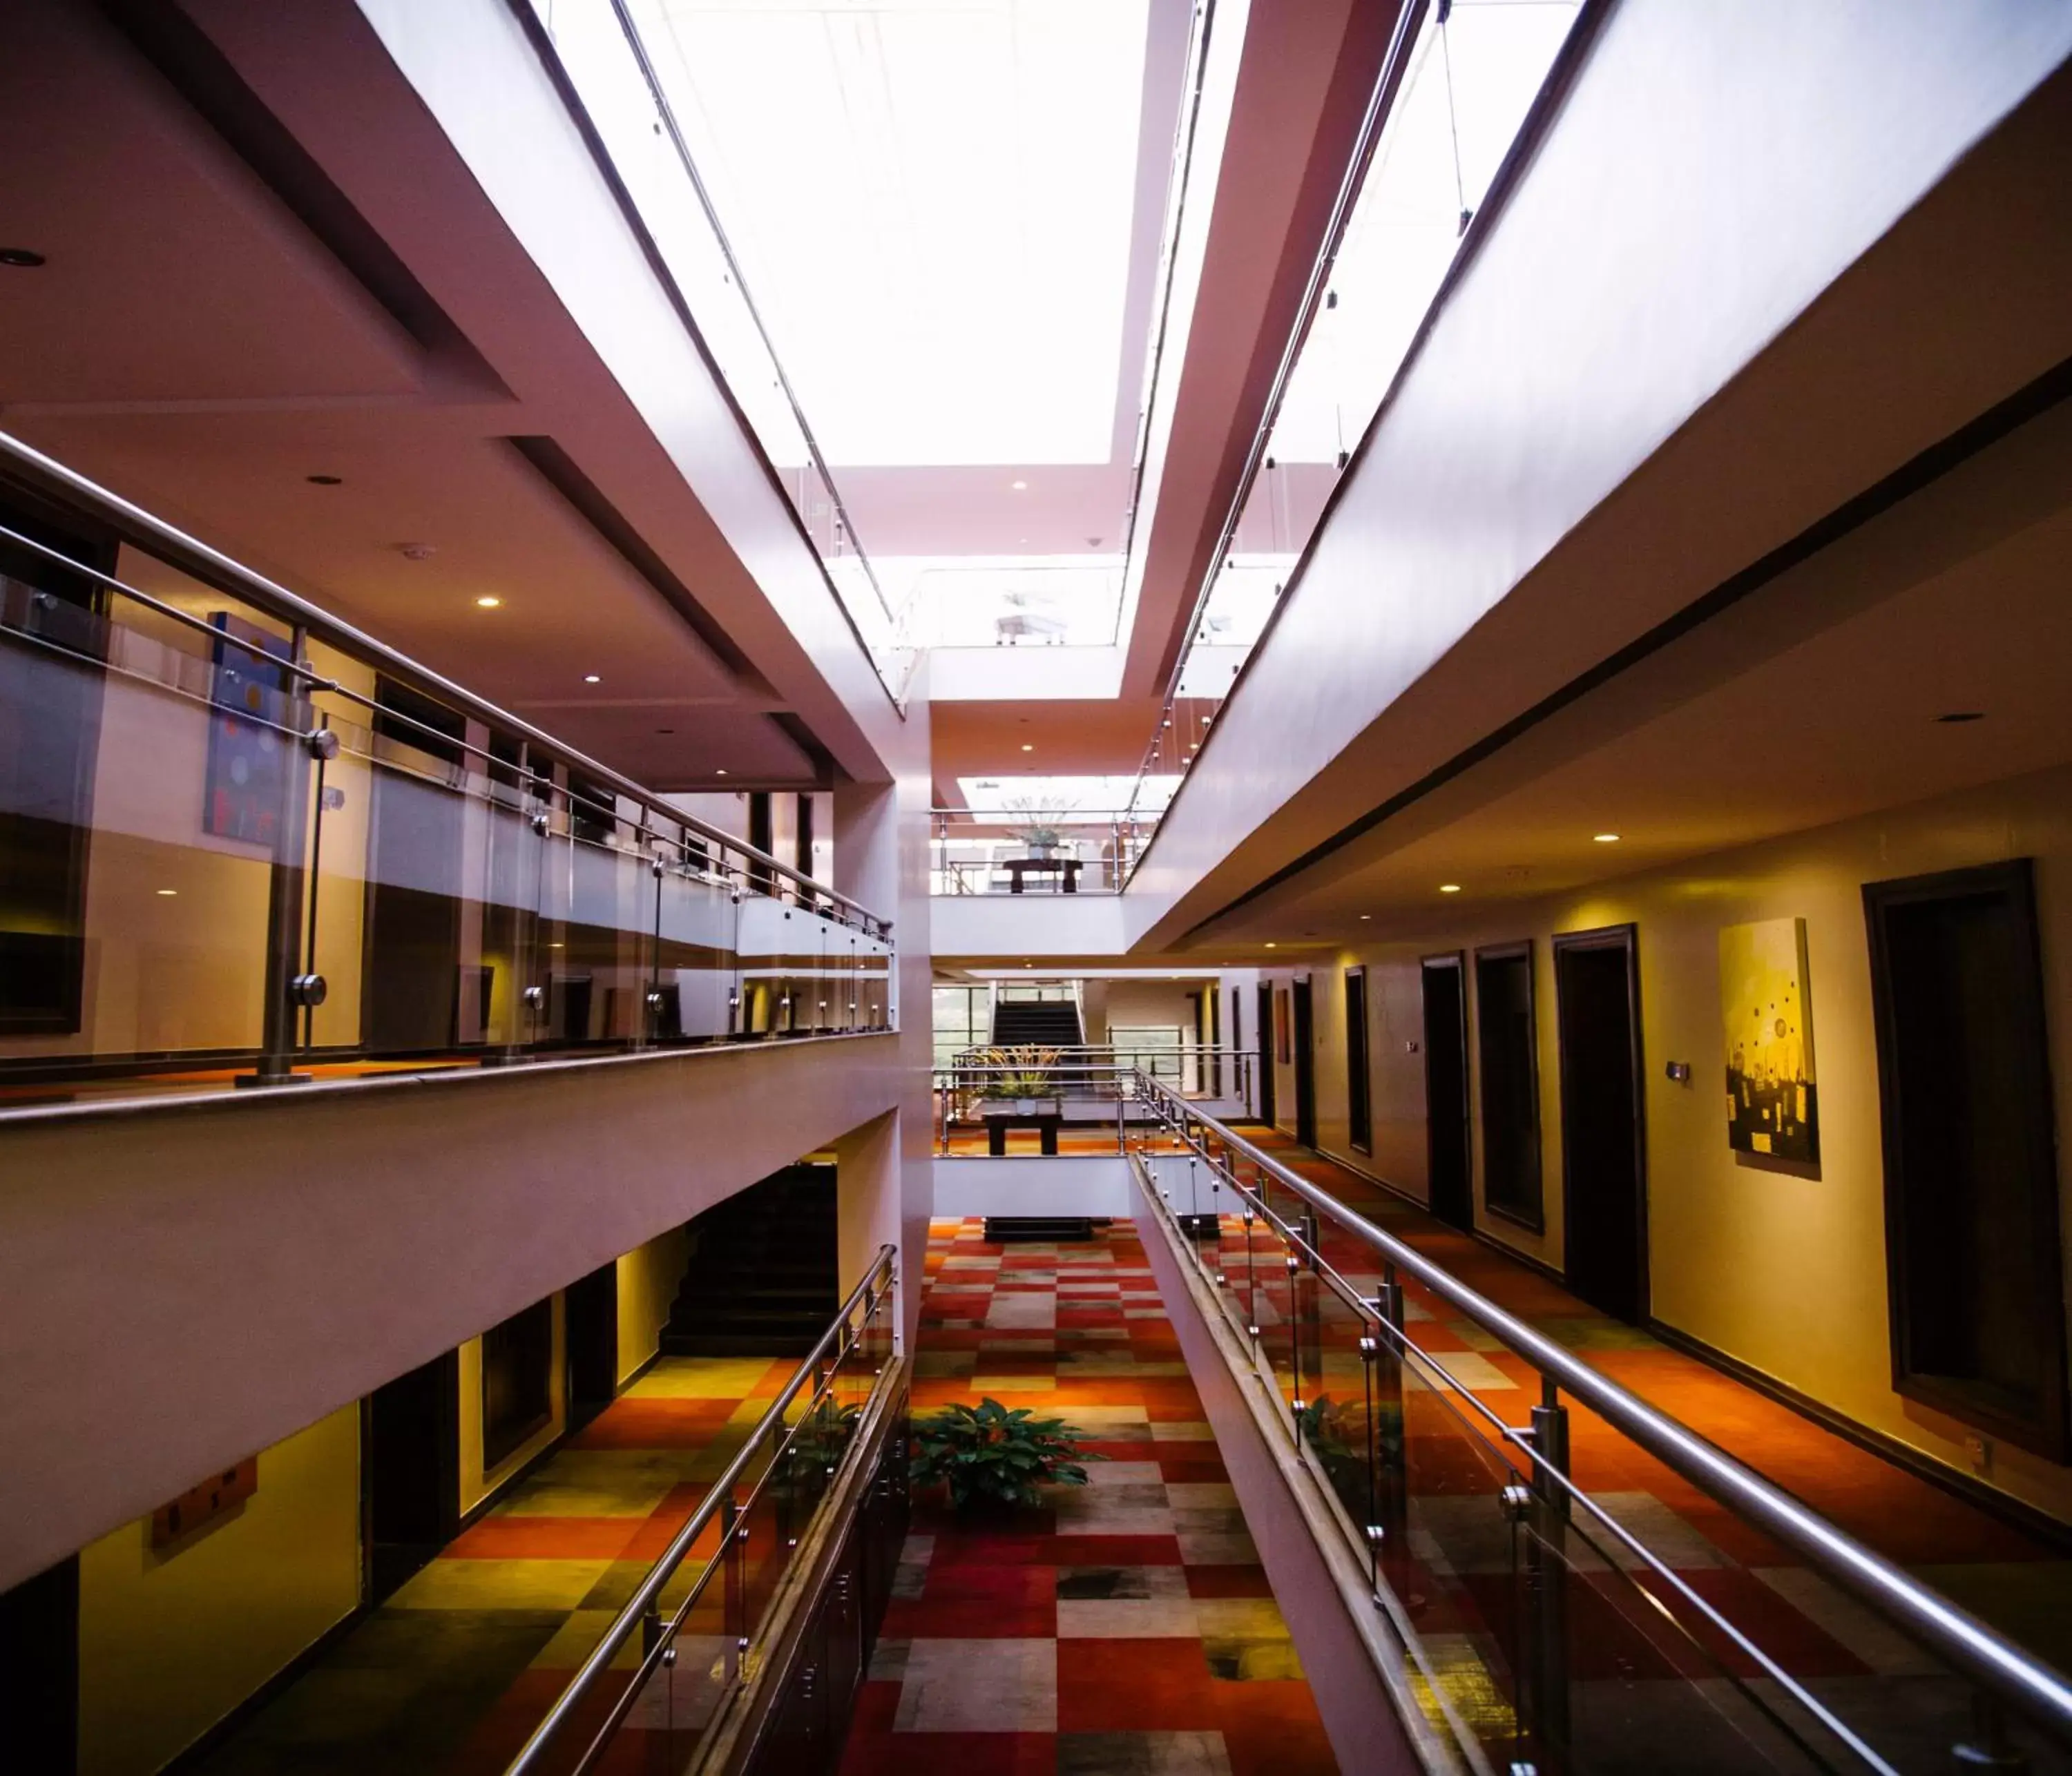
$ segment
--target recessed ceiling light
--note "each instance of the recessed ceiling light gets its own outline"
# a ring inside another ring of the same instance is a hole
[[[504,601],[498,596],[486,594],[477,597],[475,602],[478,607],[487,609],[500,608]]]
[[[1610,844],[1620,842],[1621,835],[1615,832],[1600,832],[1593,835],[1593,842],[1600,844]]]
[[[47,264],[46,256],[33,250],[24,248],[0,248],[0,266],[17,269],[33,269]]]
[[[1277,948],[1277,943],[1272,941],[1268,941],[1264,947],[1268,949]]]
[[[601,682],[600,674],[586,674],[583,681],[587,684],[596,684]]]
[[[310,484],[324,487],[331,487],[342,484],[343,478],[335,475],[319,473],[306,475],[306,481]]]
[[[1447,883],[1440,885],[1439,891],[1443,894],[1457,894],[1462,890],[1459,884]]]
[[[1358,916],[1363,921],[1371,921],[1373,915],[1363,913]]]
[[[1017,479],[1011,483],[1011,487],[1013,491],[1026,491],[1028,485],[1027,481],[1022,479]]]
[[[1021,749],[1025,753],[1033,752],[1034,749],[1032,743],[1022,743]]]
[[[177,895],[178,890],[171,888],[162,888],[155,891],[159,897],[171,898]]]
[[[1935,719],[1940,724],[1964,724],[1984,719],[1984,712],[1967,710],[1950,712],[1938,716]]]
[[[728,775],[728,771],[722,767],[716,770],[715,775],[722,777]]]

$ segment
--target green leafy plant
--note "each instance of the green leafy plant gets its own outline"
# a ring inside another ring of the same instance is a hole
[[[960,1511],[980,1502],[1023,1507],[1040,1503],[1039,1486],[1047,1484],[1083,1486],[1087,1482],[1083,1462],[1103,1459],[1079,1449],[1079,1432],[1059,1418],[1036,1419],[1029,1408],[1009,1409],[988,1396],[976,1408],[957,1403],[915,1423],[911,1477],[917,1485],[947,1484],[951,1505]]]
[[[1021,816],[1021,823],[1009,828],[1011,833],[1035,851],[1054,848],[1063,841],[1064,834],[1060,824],[1067,811],[1063,804],[1030,798],[1019,798],[1009,804],[1009,812]]]

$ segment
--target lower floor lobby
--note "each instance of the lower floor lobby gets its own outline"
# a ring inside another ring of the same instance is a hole
[[[1338,1769],[1134,1226],[1116,1221],[1084,1243],[989,1244],[978,1219],[933,1223],[914,1383],[915,1412],[989,1397],[1075,1426],[1092,1456],[1085,1488],[1058,1488],[1045,1507],[974,1522],[916,1503],[915,1523],[841,1766],[844,1776],[958,1776],[976,1770],[1027,1776],[1317,1776]]]
[[[1145,1248],[1153,1228],[1118,1219],[1076,1244],[990,1244],[978,1219],[932,1223],[913,1365],[915,1412],[989,1397],[1067,1420],[1095,1456],[1085,1489],[1059,1489],[1040,1510],[961,1519],[921,1497],[842,1756],[843,1776],[992,1770],[1147,1776],[1239,1776],[1337,1769],[1307,1679],[1229,1475]],[[442,1552],[183,1769],[226,1776],[374,1770],[488,1776],[502,1770],[643,1572],[719,1474],[793,1369],[791,1359],[664,1356],[504,1491]],[[2055,1666],[2072,1665],[2072,1563],[2062,1551],[1840,1436],[1713,1367],[1586,1307],[1548,1275],[1277,1135],[1252,1125],[1246,1135],[1585,1361],[1738,1455],[1811,1506]],[[1678,1573],[1807,1681],[1852,1698],[1852,1716],[1923,1708],[1933,1668],[1900,1637],[1792,1562],[1698,1491],[1578,1411],[1572,1423],[1575,1477]],[[1502,1420],[1519,1423],[1536,1396],[1528,1367],[1429,1293],[1411,1287],[1406,1318],[1416,1342]],[[1419,1632],[1487,1632],[1504,1606],[1489,1577],[1458,1555],[1485,1531],[1447,1513],[1490,1502],[1427,1498],[1411,1436],[1412,1516],[1451,1567],[1461,1622],[1422,1617]],[[1602,1666],[1630,1690],[1642,1642],[1610,1620],[1577,1622],[1579,1678]],[[1326,1223],[1326,1253],[1350,1277],[1372,1276],[1372,1257]],[[615,1749],[642,1764],[683,1735],[635,1733]],[[1219,1227],[1227,1254],[1244,1238],[1235,1215]],[[1322,1372],[1339,1373],[1348,1354],[1326,1349]]]

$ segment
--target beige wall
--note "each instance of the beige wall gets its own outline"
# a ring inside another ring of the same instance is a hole
[[[1106,1017],[1109,1030],[1170,1027],[1180,1030],[1183,1041],[1191,1043],[1194,1039],[1194,1010],[1187,994],[1202,990],[1202,980],[1149,980],[1116,979],[1107,983]]]
[[[464,1513],[475,1507],[565,1432],[567,1427],[565,1297],[560,1291],[553,1297],[553,1338],[549,1389],[550,1416],[547,1424],[492,1470],[484,1470],[482,1347],[479,1335],[458,1346],[458,1457],[461,1511]]]
[[[359,1406],[343,1408],[259,1454],[257,1490],[230,1513],[168,1549],[152,1549],[149,1518],[130,1523],[89,1545],[80,1555],[80,1776],[143,1776],[184,1749],[358,1605],[360,1584]]]
[[[1642,1012],[1653,1312],[1657,1318],[1938,1459],[1969,1470],[1965,1426],[1897,1396],[1890,1387],[1879,1097],[1861,884],[2025,856],[2035,857],[2047,1005],[2058,1046],[2054,1070],[2058,1126],[2072,1125],[2072,1065],[2063,1051],[2072,1018],[2072,770],[2058,770],[1607,885],[1592,892],[1476,909],[1413,941],[1378,946],[1314,966],[1319,1144],[1421,1198],[1426,1194],[1420,956],[1531,937],[1534,948],[1547,1231],[1538,1236],[1483,1211],[1479,1128],[1474,1136],[1478,1219],[1487,1234],[1557,1268],[1562,1264],[1561,1132],[1551,937],[1630,921],[1638,926]],[[1821,1123],[1819,1175],[1800,1177],[1734,1154],[1725,1140],[1717,944],[1723,925],[1790,915],[1804,919]],[[1346,1139],[1342,968],[1363,960],[1369,966],[1369,1037],[1376,1144],[1372,1159],[1350,1153]],[[2072,1519],[2072,1472],[2004,1445],[1993,1449],[1988,1478],[2030,1502]],[[1294,1122],[1293,1068],[1279,1068],[1281,1126]],[[1691,1064],[1688,1085],[1664,1076],[1669,1062]]]
[[[678,1226],[620,1257],[615,1261],[618,1304],[618,1383],[622,1386],[656,1353],[660,1331],[666,1325],[693,1247],[688,1229]]]

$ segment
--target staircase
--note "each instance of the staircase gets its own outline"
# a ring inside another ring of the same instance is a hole
[[[993,1006],[991,1042],[994,1046],[1038,1046],[1046,1047],[1076,1047],[1084,1043],[1079,1007],[1073,1001],[1026,1001],[1001,998]]]
[[[1025,1046],[1064,1049],[1079,1047],[1084,1041],[1079,1005],[1075,1001],[1026,1001],[1001,998],[993,1006],[992,1042],[995,1047]],[[1057,1067],[1051,1071],[1051,1083],[1067,1095],[1088,1093],[1094,1087],[1093,1075],[1083,1067]]]
[[[697,1245],[659,1343],[664,1354],[699,1356],[802,1356],[808,1352],[832,1320],[841,1301],[837,1256],[836,1172],[832,1166],[800,1165],[779,1172],[697,1216],[691,1224]]]

